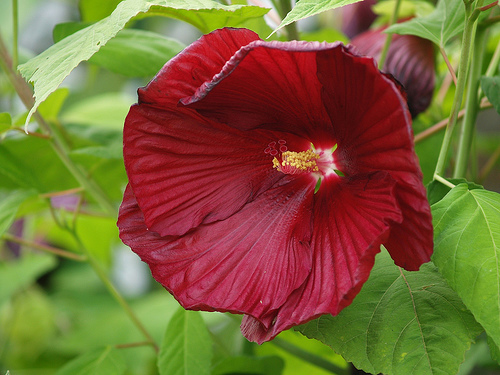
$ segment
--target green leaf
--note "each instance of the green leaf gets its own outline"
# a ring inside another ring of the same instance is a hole
[[[3,285],[0,289],[0,306],[10,298],[16,292],[30,285],[39,277],[56,267],[57,262],[55,257],[47,254],[40,255],[28,254],[18,259],[7,262],[0,262],[0,285]]]
[[[165,16],[177,19],[191,24],[205,34],[222,27],[236,27],[246,23],[246,21],[256,18],[262,18],[271,9],[254,6],[238,5],[221,5],[220,3],[210,0],[170,0],[167,6],[152,6],[149,12],[145,15],[139,15],[138,18],[146,16]],[[164,3],[159,0],[154,3]]]
[[[186,46],[181,43],[173,39],[164,37],[158,33],[135,29],[125,29],[121,31],[95,54],[89,60],[89,62],[105,68],[115,73],[130,77],[150,77],[154,75],[161,69],[164,64],[182,50]],[[55,26],[54,33],[54,40],[57,42],[79,30],[88,26],[87,24],[71,23],[66,23]]]
[[[492,104],[498,113],[500,114],[500,75],[495,77],[481,77],[481,86],[488,99]]]
[[[240,374],[265,375],[279,375],[283,372],[284,366],[284,362],[282,358],[278,356],[252,357],[247,357],[242,356],[238,357],[230,357],[226,358],[216,365],[210,375]]]
[[[463,31],[465,23],[465,7],[462,0],[439,0],[435,11],[426,16],[414,18],[406,22],[395,24],[389,27],[386,32],[405,35],[407,34],[419,36],[430,40],[440,47],[444,47],[449,39]]]
[[[368,280],[351,305],[346,308],[336,317],[326,315],[300,327],[300,331],[308,337],[317,339],[332,347],[334,351],[340,354],[348,361],[353,362],[355,366],[371,373],[398,374],[456,374],[464,356],[472,341],[482,330],[456,294],[447,284],[432,263],[423,264],[419,272],[407,272],[396,266],[385,250],[376,257],[375,265]]]
[[[273,32],[274,33],[280,29],[292,23],[297,21],[326,11],[344,6],[350,4],[355,3],[363,0],[300,0],[290,12],[286,16],[279,25]]]
[[[87,22],[95,22],[100,20],[110,15],[117,6],[122,0],[108,0],[104,1],[100,0],[79,0],[79,8],[82,21]]]
[[[480,189],[469,190],[467,184],[460,184],[449,192],[444,198],[432,207],[433,219],[435,231],[435,248],[433,260],[448,283],[458,294],[479,323],[483,326],[487,334],[496,344],[500,346],[500,272],[498,260],[500,256],[500,194]]]
[[[429,202],[431,206],[436,203],[442,199],[451,189],[451,188],[438,181],[434,180],[427,185]],[[476,184],[472,182],[469,182],[464,179],[446,179],[454,185],[458,185],[465,182],[468,186],[469,190],[476,189],[483,189],[483,186]]]
[[[91,57],[123,28],[131,19],[139,14],[148,12],[147,16],[162,15],[181,19],[194,25],[204,32],[210,31],[214,28],[226,26],[235,26],[247,18],[258,17],[268,12],[268,9],[258,7],[238,5],[224,6],[212,0],[196,0],[191,1],[181,0],[170,0],[167,7],[164,0],[125,0],[120,3],[112,14],[98,22],[67,37],[19,67],[19,71],[26,80],[33,83],[34,89],[35,104],[28,114],[27,123],[40,104],[52,93],[81,61],[86,61]]]
[[[1,196],[0,203],[0,237],[9,229],[15,219],[18,210],[20,205],[29,198],[33,197],[36,193],[32,190],[16,190],[11,192],[5,196]]]
[[[211,362],[213,354],[212,343],[209,333],[199,312],[193,311],[189,311],[179,308],[170,321],[164,337],[158,358],[158,366],[160,375],[207,375],[211,373]]]
[[[86,375],[90,374],[95,375],[120,375],[126,373],[126,366],[119,350],[109,346],[108,347],[96,349],[80,356],[68,363],[58,371],[55,375]]]

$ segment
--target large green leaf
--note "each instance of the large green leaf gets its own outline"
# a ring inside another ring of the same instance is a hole
[[[28,254],[18,259],[7,262],[0,262],[0,306],[6,301],[15,293],[33,283],[36,279],[52,269],[56,266],[57,262],[55,257],[47,254],[39,255]]]
[[[391,33],[416,35],[429,40],[442,47],[446,44],[449,39],[463,31],[465,23],[465,7],[462,0],[439,0],[436,9],[429,15],[422,17],[417,17],[405,22],[392,25],[386,31]]]
[[[273,33],[286,26],[294,22],[326,11],[344,6],[350,4],[355,3],[363,0],[300,0],[290,12],[286,16],[282,21],[278,27],[273,31]]]
[[[40,105],[62,82],[81,61],[86,61],[91,57],[112,38],[134,17],[145,12],[148,16],[161,15],[181,19],[194,25],[204,32],[208,32],[216,28],[227,26],[235,26],[249,18],[258,17],[267,13],[268,9],[258,7],[239,5],[225,6],[212,0],[171,0],[167,2],[163,0],[123,0],[111,15],[92,25],[73,34],[57,43],[18,68],[26,80],[33,83],[34,89],[35,104],[29,113],[27,121]]]
[[[88,61],[105,68],[115,73],[121,74],[130,77],[150,77],[157,73],[165,63],[183,49],[185,45],[173,39],[165,37],[157,33],[135,29],[125,29],[121,31],[96,53]],[[64,23],[56,26],[53,33],[55,43],[70,35],[88,26],[87,24],[75,23]]]
[[[499,263],[500,253],[500,194],[480,189],[469,190],[467,184],[460,184],[449,192],[442,200],[432,206],[433,217],[435,230],[435,249],[433,260],[451,287],[455,289],[475,318],[484,328],[489,336],[496,344],[500,346],[500,267]]]
[[[500,75],[495,77],[481,77],[481,86],[488,99],[492,104],[498,113],[500,114]]]
[[[90,374],[95,375],[120,375],[125,373],[126,367],[121,354],[118,349],[116,349],[110,346],[106,346],[108,347],[96,349],[88,353],[82,355],[71,361],[59,370],[55,375],[86,375]]]
[[[158,358],[158,366],[160,375],[207,375],[211,373],[211,362],[213,354],[212,343],[209,333],[199,312],[193,311],[187,311],[180,307],[169,322],[162,344]]]
[[[300,327],[300,331],[308,337],[317,339],[332,347],[339,354],[359,368],[371,373],[398,374],[456,374],[466,351],[475,337],[481,332],[481,328],[456,294],[446,283],[432,263],[424,264],[419,272],[407,272],[394,265],[386,251],[376,256],[376,261],[370,277],[352,304],[335,317],[325,315]]]
[[[429,203],[432,205],[443,199],[446,195],[452,189],[448,186],[438,181],[434,180],[427,185],[428,197]],[[469,190],[478,189],[483,189],[483,186],[468,181],[462,178],[458,179],[447,179],[450,183],[456,185],[464,183],[468,185]]]

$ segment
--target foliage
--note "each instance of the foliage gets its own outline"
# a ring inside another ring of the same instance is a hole
[[[37,15],[54,4],[48,1],[16,0],[0,4],[0,238],[0,373],[22,374],[250,374],[279,375],[348,373],[354,366],[369,373],[400,374],[452,374],[485,373],[500,374],[500,163],[500,76],[499,67],[500,51],[499,6],[493,1],[449,0],[407,2],[402,5],[405,17],[414,11],[415,17],[387,28],[388,33],[415,35],[432,41],[441,54],[436,54],[436,88],[431,106],[412,121],[416,145],[432,208],[435,242],[433,260],[412,273],[395,266],[384,248],[376,259],[375,267],[359,295],[337,316],[323,316],[282,335],[260,347],[241,338],[238,315],[185,311],[167,292],[152,283],[148,269],[120,242],[115,222],[127,179],[122,158],[122,126],[129,108],[136,100],[135,90],[148,82],[165,63],[202,34],[224,26],[250,28],[263,37],[285,40],[293,35],[298,20],[299,37],[304,40],[349,40],[339,29],[344,7],[357,0],[299,0],[289,12],[283,12],[284,1],[272,1],[273,9],[257,5],[257,1],[173,0],[78,0],[66,1],[59,9],[69,10],[46,35],[55,43],[37,55],[22,44],[41,35],[33,29]],[[483,65],[477,70],[470,69],[476,38],[484,38]],[[400,1],[379,2],[375,9],[387,19]],[[480,102],[462,104],[462,95],[479,87]],[[465,173],[453,168],[463,156],[461,144],[469,144]],[[457,70],[457,85],[453,85],[447,62]],[[15,18],[12,8],[19,7],[19,24]]]

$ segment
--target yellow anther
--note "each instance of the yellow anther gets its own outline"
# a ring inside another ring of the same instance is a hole
[[[283,162],[281,162],[276,158],[273,159],[273,168],[277,169],[281,172],[288,174],[292,174],[304,172],[314,172],[319,170],[316,164],[316,160],[321,157],[312,150],[298,152],[288,151],[283,152],[281,156]]]

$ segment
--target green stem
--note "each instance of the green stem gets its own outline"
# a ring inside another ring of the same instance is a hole
[[[12,1],[13,23],[13,44],[12,63],[12,67],[15,71],[17,69],[18,61],[18,0],[14,0]]]
[[[77,242],[82,253],[86,255],[89,263],[110,293],[121,306],[135,325],[145,337],[149,345],[153,346],[154,350],[158,353],[159,349],[155,341],[141,322],[125,299],[118,291],[110,280],[107,274],[101,265],[85,247],[74,230],[66,228]]]
[[[6,233],[2,236],[4,240],[16,243],[30,248],[47,252],[69,259],[82,262],[87,261],[87,257],[74,253],[47,245],[41,244],[34,242]]]
[[[457,159],[453,175],[454,178],[458,178],[465,177],[467,169],[475,126],[479,105],[478,91],[483,59],[483,50],[485,42],[486,29],[480,27],[477,31],[474,43],[469,78],[469,83],[467,89],[465,108],[465,114],[460,131],[459,142],[457,153]]]
[[[453,133],[457,120],[463,97],[467,75],[471,46],[471,42],[474,30],[474,21],[468,19],[472,12],[472,5],[465,1],[466,15],[465,26],[462,41],[462,47],[458,70],[457,85],[449,119],[435,170],[434,177],[441,176],[444,172]]]
[[[349,370],[338,366],[327,360],[317,355],[310,352],[306,351],[299,347],[289,342],[279,338],[275,338],[270,342],[273,344],[298,358],[299,358],[311,364],[337,375],[349,375]]]
[[[285,28],[287,31],[288,36],[288,40],[300,40],[296,22],[293,22],[285,26]],[[292,10],[291,0],[280,0],[280,8],[279,10],[281,18],[284,19],[288,13]]]
[[[37,111],[34,116],[34,118],[45,132],[51,135],[50,144],[58,156],[76,180],[96,201],[110,216],[116,216],[116,210],[102,189],[93,180],[89,178],[81,167],[73,163],[69,156],[69,149],[63,137],[56,131],[50,125]],[[24,79],[12,68],[13,63],[0,34],[0,65],[11,82],[19,97],[23,103],[28,109],[33,107],[34,102],[31,89]]]
[[[379,59],[378,58],[379,69],[383,70],[384,66],[390,46],[392,39],[392,33],[388,33]],[[397,22],[401,0],[396,0],[396,1],[392,15],[390,20],[390,24],[389,26],[394,24]]]
[[[442,177],[438,175],[435,175],[434,178],[436,181],[440,182],[444,185],[449,187],[453,189],[456,185],[455,185],[449,181]]]

